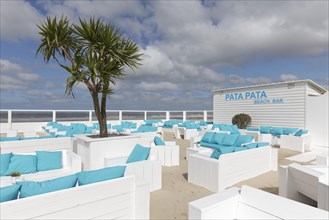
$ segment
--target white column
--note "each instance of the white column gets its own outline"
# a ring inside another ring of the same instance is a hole
[[[166,113],[166,120],[169,120],[170,118],[170,112],[168,110]]]
[[[147,120],[147,111],[145,111],[144,114],[144,120]]]
[[[9,128],[11,131],[12,127],[12,112],[10,109],[8,112],[8,122]]]
[[[186,111],[183,111],[183,121],[186,121]]]
[[[121,123],[122,119],[122,111],[119,111],[119,120]]]
[[[207,111],[204,111],[203,118],[204,121],[207,121]]]
[[[91,124],[92,120],[92,111],[89,111],[89,121]]]
[[[53,116],[52,114],[53,118],[52,121],[55,122],[56,122],[56,111],[53,111]]]

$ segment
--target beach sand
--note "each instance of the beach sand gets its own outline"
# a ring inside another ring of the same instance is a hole
[[[197,186],[188,182],[187,179],[187,161],[185,160],[186,148],[189,147],[189,141],[174,138],[173,134],[168,132],[169,133],[164,133],[164,139],[170,141],[175,140],[180,147],[180,165],[173,167],[163,167],[162,170],[163,175],[162,178],[162,189],[151,193],[150,204],[151,202],[151,208],[150,219],[188,219],[188,202],[213,194],[214,193],[202,187]],[[249,185],[278,195],[278,172],[271,171],[256,177],[241,182],[233,185],[239,187],[243,185]],[[282,149],[278,149],[278,161],[280,165],[287,165],[294,162],[285,158],[300,154],[297,152]]]

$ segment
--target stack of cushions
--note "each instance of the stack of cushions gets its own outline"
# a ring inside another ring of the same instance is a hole
[[[14,200],[18,198],[18,193],[20,199],[28,197],[42,194],[71,188],[75,187],[78,181],[79,186],[105,181],[117,178],[123,177],[125,172],[126,166],[117,166],[113,167],[110,167],[97,170],[79,172],[79,173],[50,180],[39,182],[30,181],[22,182],[18,182],[14,185],[9,186],[0,188],[0,202],[4,202]]]
[[[34,173],[40,171],[52,170],[57,169],[62,169],[62,151],[54,151],[50,152],[44,151],[36,151],[36,155],[22,155],[9,153],[5,154],[1,154],[1,171],[0,176],[8,176],[14,172],[19,172],[22,174]]]
[[[217,128],[222,131],[227,131],[231,134],[240,134],[238,127],[236,125],[220,124],[214,124],[212,128],[212,130],[216,129]]]
[[[147,160],[149,156],[151,148],[149,147],[144,147],[138,144],[136,144],[133,150],[130,154],[126,162],[127,163],[131,163],[141,161]]]
[[[220,149],[225,151],[229,151],[233,152],[235,148],[239,148],[243,145],[247,143],[249,143],[253,141],[253,136],[251,135],[228,134],[223,133],[207,132],[206,132],[202,138],[201,141],[201,146],[216,149]]]
[[[162,146],[166,144],[165,143],[160,137],[156,136],[154,138],[154,144],[158,146]]]

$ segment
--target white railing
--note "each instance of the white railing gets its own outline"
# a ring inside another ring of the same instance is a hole
[[[11,125],[12,123],[29,122],[69,121],[86,121],[91,122],[97,120],[95,114],[93,110],[45,110],[9,109],[0,109],[0,116],[1,124],[7,124]],[[108,121],[136,120],[161,119],[161,120],[178,119],[185,121],[188,120],[197,120],[212,121],[212,115],[213,111],[209,110],[206,111],[202,110],[174,111],[170,111],[152,110],[148,111],[142,110],[107,110]]]

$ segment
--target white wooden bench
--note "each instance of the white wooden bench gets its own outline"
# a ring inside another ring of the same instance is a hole
[[[280,148],[291,150],[304,153],[304,152],[312,150],[311,149],[311,136],[310,134],[306,134],[301,136],[285,135],[281,135],[280,140]]]
[[[242,186],[241,189],[235,187],[191,202],[189,204],[189,220],[194,219],[203,220],[210,219],[224,219],[229,220],[244,219],[328,219],[329,213],[326,211],[322,210],[291,200],[247,186]]]
[[[143,180],[135,181],[135,177],[130,176],[120,178],[91,184],[53,192],[21,199],[0,203],[0,215],[1,219],[149,219],[150,201],[149,186],[147,182]]]
[[[210,157],[211,152],[207,151],[207,155],[199,154],[193,154],[189,156],[188,165],[188,182],[204,187],[209,190],[215,192],[219,192],[232,185],[239,182],[273,170],[277,170],[277,165],[278,161],[277,156],[277,149],[272,149],[269,145],[264,147],[250,149],[242,151],[224,154],[221,155],[218,160]]]

